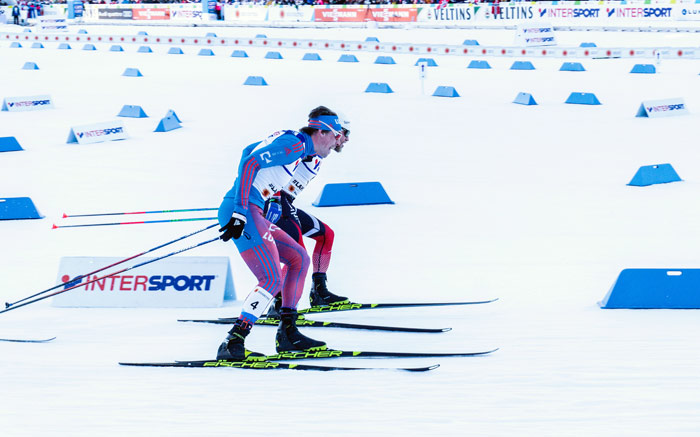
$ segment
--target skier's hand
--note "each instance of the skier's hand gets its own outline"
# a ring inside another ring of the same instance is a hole
[[[228,241],[232,238],[237,240],[241,235],[246,224],[246,220],[245,216],[238,213],[233,213],[231,218],[228,223],[218,231],[223,233],[220,237],[224,242]]]
[[[295,200],[293,196],[283,191],[281,194],[280,200],[282,212],[282,218],[290,219],[299,224],[299,220],[296,207],[293,205],[293,201]]]
[[[282,215],[282,208],[279,202],[279,198],[273,197],[266,202],[264,211],[266,219],[272,223],[277,223]]]

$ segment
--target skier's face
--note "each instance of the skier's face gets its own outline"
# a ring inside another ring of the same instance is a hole
[[[343,148],[345,143],[349,141],[349,137],[350,131],[344,128],[343,127],[340,137],[336,140],[336,144],[333,149],[337,152],[341,152]]]
[[[338,141],[336,135],[336,131],[317,131],[314,135],[313,139],[314,147],[314,153],[318,155],[322,158],[326,158],[330,153],[331,149],[335,147]]]

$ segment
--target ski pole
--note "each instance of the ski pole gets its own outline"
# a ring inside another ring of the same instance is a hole
[[[39,297],[35,299],[26,301],[20,304],[13,305],[2,310],[0,310],[0,314],[40,301],[71,290],[77,288],[111,277],[154,262],[204,245],[221,239],[217,236],[217,237],[199,243],[173,252],[123,269],[103,276],[98,278],[95,278],[84,283],[80,283],[65,289],[61,290]]]
[[[81,224],[73,225],[53,225],[52,229],[79,227],[103,226],[116,225],[144,224],[175,222],[197,221],[208,220],[217,220],[217,217],[209,217],[205,218],[194,218],[180,219],[158,220],[147,221],[131,222],[104,223]]]
[[[10,303],[6,302],[5,305],[8,308],[14,305],[33,298],[65,285],[76,280],[82,279],[88,276],[92,275],[128,261],[139,257],[154,251],[202,232],[216,226],[216,224],[214,224],[178,238],[127,258],[123,259],[112,264],[74,278],[73,280],[62,283],[48,289],[42,291],[31,296],[26,297],[15,302]]]
[[[131,212],[98,213],[86,214],[68,214],[64,213],[63,218],[85,217],[106,216],[122,215],[143,214],[169,213],[184,212],[207,211],[217,210],[219,208],[193,208],[189,209],[160,210]]]

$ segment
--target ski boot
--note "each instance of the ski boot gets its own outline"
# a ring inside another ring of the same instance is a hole
[[[327,346],[325,342],[315,340],[305,336],[299,332],[296,325],[297,313],[296,309],[282,308],[280,320],[276,336],[276,349],[278,353],[292,351],[310,351],[325,350]]]
[[[251,351],[245,348],[244,344],[245,338],[249,333],[252,326],[250,323],[238,319],[231,330],[230,330],[226,339],[219,347],[217,354],[217,360],[236,361],[258,361],[266,359],[263,354]]]
[[[271,304],[265,317],[269,318],[280,319],[280,313],[282,305],[282,293],[280,292],[273,300],[272,304]]]
[[[329,291],[326,285],[326,273],[313,273],[312,278],[313,282],[310,294],[310,302],[311,306],[326,306],[336,304],[350,303],[347,297],[335,295]]]

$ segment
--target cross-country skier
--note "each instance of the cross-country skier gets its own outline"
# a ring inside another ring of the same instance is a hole
[[[335,295],[329,291],[326,284],[327,278],[326,272],[329,266],[334,238],[334,232],[328,225],[305,211],[295,207],[293,203],[298,194],[305,189],[309,182],[316,177],[323,160],[319,155],[312,155],[304,158],[294,173],[292,180],[278,193],[266,203],[266,218],[290,235],[298,243],[304,247],[303,236],[315,240],[315,244],[312,259],[312,287],[310,293],[310,300],[311,306],[319,306],[349,302],[347,297]],[[342,127],[341,135],[333,149],[339,153],[349,139],[349,122],[346,117],[340,115],[339,120]],[[313,119],[324,115],[335,114],[330,109],[320,106],[311,111],[308,118]],[[282,303],[278,297],[268,316],[278,317],[278,311]]]
[[[245,349],[244,341],[256,320],[262,315],[275,295],[282,293],[281,321],[276,336],[276,351],[325,349],[325,343],[305,336],[299,332],[296,326],[297,313],[296,304],[301,296],[310,261],[305,249],[279,228],[264,218],[263,210],[266,200],[289,183],[297,167],[306,156],[315,155],[326,158],[342,136],[338,116],[334,113],[310,119],[307,126],[297,131],[285,130],[276,132],[265,139],[247,146],[243,151],[234,185],[225,196],[218,212],[222,241],[233,239],[243,259],[258,280],[258,284],[245,300],[241,313],[226,339],[219,347],[216,359],[231,360],[243,360],[251,356],[262,355]],[[286,268],[283,275],[279,263],[285,264]]]

